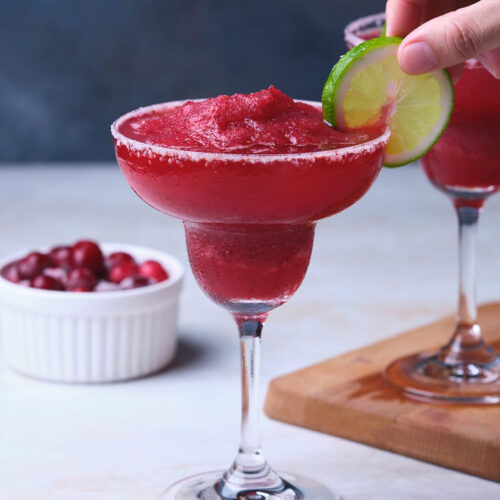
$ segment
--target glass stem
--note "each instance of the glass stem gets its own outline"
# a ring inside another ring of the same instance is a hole
[[[441,351],[439,357],[446,365],[456,367],[456,376],[465,377],[477,377],[481,375],[479,365],[485,365],[495,360],[493,351],[483,343],[480,327],[477,322],[476,287],[476,257],[477,229],[480,210],[478,207],[465,205],[461,206],[457,204],[456,208],[459,225],[459,297],[456,329],[450,341]]]
[[[260,415],[259,382],[261,336],[263,325],[262,321],[246,317],[241,318],[236,315],[239,331],[241,354],[242,406],[241,441],[236,458],[230,469],[226,471],[221,481],[216,486],[223,499],[240,498],[239,492],[253,490],[281,491],[284,487],[284,483],[268,464],[261,450],[260,437]]]
[[[236,461],[243,468],[251,470],[266,464],[260,448],[260,416],[259,393],[260,358],[262,323],[258,321],[246,320],[239,323],[239,330],[241,354],[242,411],[241,432],[241,441]]]
[[[456,207],[459,225],[459,288],[458,319],[458,327],[472,328],[477,322],[476,289],[476,260],[477,230],[479,215],[479,208],[468,206]]]

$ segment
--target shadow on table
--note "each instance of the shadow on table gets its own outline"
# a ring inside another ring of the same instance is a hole
[[[179,331],[179,337],[177,351],[175,358],[169,365],[151,376],[160,376],[175,371],[181,371],[195,368],[206,363],[208,359],[212,358],[214,362],[220,350],[216,344],[216,340],[204,341],[200,339],[200,334],[196,335],[192,332],[188,331]]]
[[[211,348],[210,344],[202,343],[186,335],[186,332],[181,332],[178,344],[176,357],[170,365],[163,370],[164,372],[187,368],[188,367],[199,363],[210,355]]]

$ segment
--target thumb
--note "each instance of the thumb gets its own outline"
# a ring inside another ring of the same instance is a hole
[[[470,6],[454,11],[428,21],[409,34],[402,43],[398,51],[398,61],[402,69],[409,74],[418,74],[459,64],[471,58],[476,57],[500,46],[500,0],[482,0]],[[490,57],[487,68],[495,77],[500,78],[500,57]],[[498,50],[492,53],[497,54]]]

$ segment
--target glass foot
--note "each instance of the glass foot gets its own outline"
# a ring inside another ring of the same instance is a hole
[[[390,385],[404,392],[406,396],[423,401],[434,402],[441,401],[446,402],[472,404],[500,404],[500,357],[498,356],[491,362],[486,364],[466,363],[455,365],[444,364],[439,358],[438,354],[431,356],[423,354],[415,354],[395,361],[386,368],[384,376]]]
[[[342,498],[325,487],[309,479],[293,474],[279,473],[285,484],[285,488],[281,492],[251,491],[246,491],[241,493],[235,498],[229,498],[223,497],[215,490],[214,486],[221,478],[225,471],[215,471],[201,474],[189,477],[176,483],[167,489],[159,498],[159,500],[342,500]]]

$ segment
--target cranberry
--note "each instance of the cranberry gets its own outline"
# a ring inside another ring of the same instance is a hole
[[[152,279],[156,282],[161,282],[166,280],[170,277],[167,272],[164,268],[159,262],[152,260],[148,260],[141,264],[139,268],[139,275]]]
[[[85,267],[90,269],[98,276],[102,274],[104,270],[104,260],[103,255],[99,247],[95,242],[87,240],[81,240],[74,244],[71,251],[71,262],[74,267]]]
[[[39,275],[34,278],[31,282],[31,287],[34,288],[48,290],[63,290],[61,283],[55,279],[45,275]]]
[[[126,261],[116,265],[111,268],[108,274],[108,281],[119,284],[126,278],[133,275],[137,274],[138,270],[138,266],[133,262]]]
[[[135,263],[135,261],[133,257],[129,254],[124,252],[114,252],[109,255],[106,259],[106,265],[108,269],[110,269],[115,266],[124,262],[130,262]]]
[[[68,273],[67,269],[59,267],[49,267],[49,268],[44,269],[43,274],[56,280],[60,282],[63,286],[65,288],[68,282]]]
[[[4,278],[14,283],[19,283],[22,279],[18,266],[18,262],[16,261],[17,262],[12,262],[8,264],[2,269],[1,273]]]
[[[44,269],[50,265],[50,260],[48,256],[39,252],[32,252],[19,261],[18,268],[22,278],[29,279],[34,279],[37,275],[41,274]]]
[[[134,275],[126,278],[120,283],[121,288],[124,289],[130,289],[148,286],[150,283],[149,279],[143,276],[138,275]]]
[[[76,287],[69,290],[71,292],[92,292],[92,289],[87,287]]]
[[[48,254],[53,267],[70,268],[72,265],[72,251],[71,247],[67,246],[58,246],[52,248]]]
[[[78,267],[71,270],[68,275],[68,283],[67,288],[71,291],[82,291],[81,288],[85,288],[89,291],[93,289],[97,283],[96,277],[94,273],[91,269],[84,267]]]

